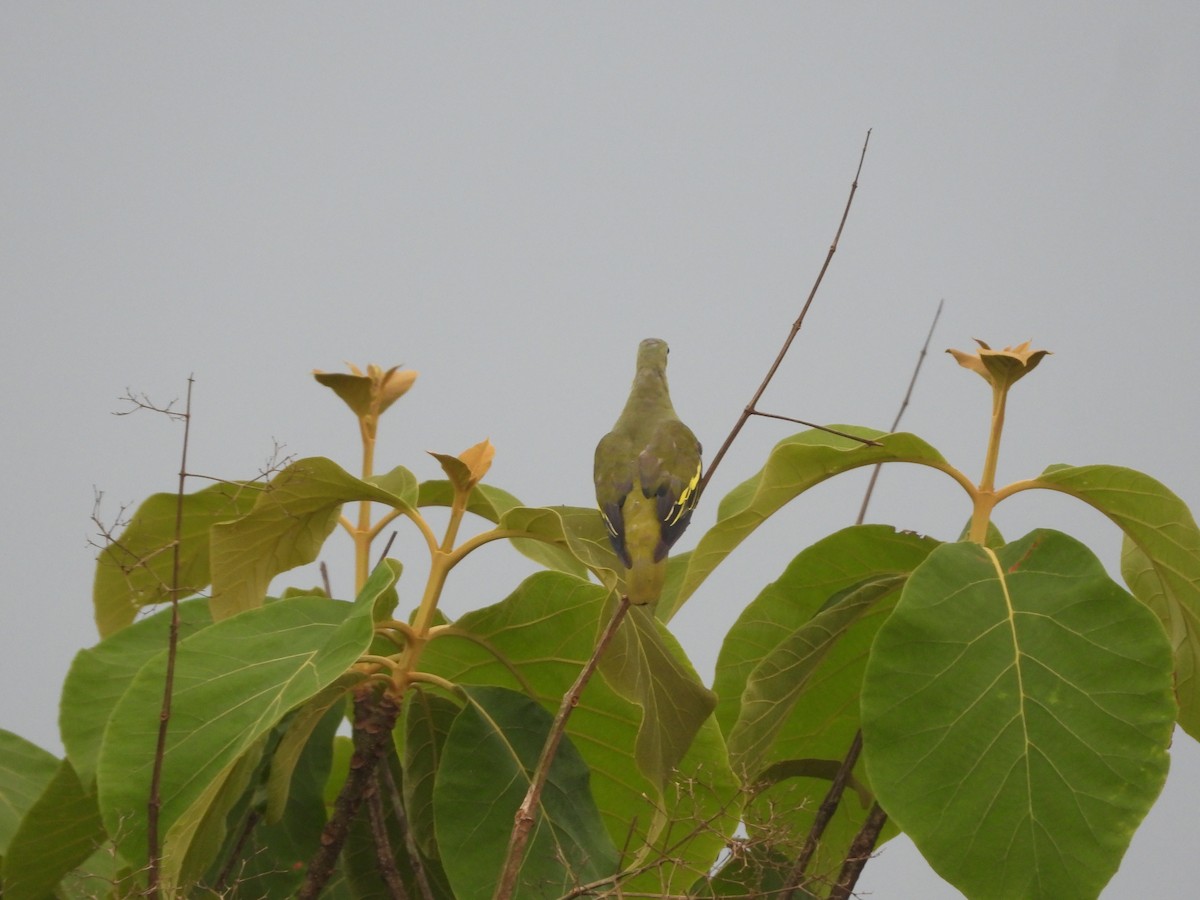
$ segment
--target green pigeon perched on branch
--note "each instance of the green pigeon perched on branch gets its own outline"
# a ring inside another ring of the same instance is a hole
[[[614,550],[624,566],[627,595],[631,604],[642,605],[656,601],[663,589],[668,551],[688,526],[698,495],[701,473],[701,446],[694,434],[678,417],[671,402],[666,376],[668,347],[665,341],[650,338],[639,344],[636,375],[625,407],[612,430],[596,445],[594,475],[597,499]]]

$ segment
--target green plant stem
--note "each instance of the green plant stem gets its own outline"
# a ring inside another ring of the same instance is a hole
[[[371,516],[371,502],[365,500],[360,502],[358,522],[354,531],[355,553],[355,595],[360,592],[368,579],[370,571],[370,548],[372,539]],[[373,475],[373,462],[376,439],[376,429],[373,417],[364,417],[359,420],[362,445],[362,461],[361,480],[366,481]]]
[[[459,528],[466,510],[467,500],[467,494],[456,489],[451,508],[449,520],[441,546],[441,550],[448,554],[453,551]]]
[[[995,477],[1005,417],[1007,387],[994,385],[991,423],[983,471],[977,490],[973,498],[974,504],[969,540],[982,544],[985,540],[991,512],[997,501],[997,495],[995,489]]]
[[[605,628],[598,638],[592,654],[563,698],[553,721],[526,794],[515,816],[504,867],[492,900],[509,900],[515,893],[527,843],[540,805],[540,797],[571,713],[578,704],[584,689],[594,673],[605,650],[628,613],[631,604],[627,596],[623,596]]]

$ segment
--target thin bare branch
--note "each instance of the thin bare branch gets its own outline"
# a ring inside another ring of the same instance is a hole
[[[895,432],[909,404],[916,382],[924,361],[944,305],[944,299],[940,299],[924,343],[921,349],[904,397],[890,428],[890,432]],[[866,513],[882,464],[878,464],[873,467],[869,482],[855,524],[862,524],[865,520]]]
[[[827,254],[808,296],[783,345],[758,388],[709,465],[698,489],[698,496],[702,494],[729,448],[751,416],[757,412],[757,404],[788,352],[801,327],[835,253],[856,193],[871,134],[868,130],[861,152],[859,161],[842,216]]]
[[[755,410],[752,415],[786,421],[798,424],[831,434],[852,440],[867,446],[880,446],[876,441],[836,429],[788,416]]]
[[[159,838],[159,814],[162,804],[160,791],[171,710],[177,649],[179,638],[179,594],[181,559],[180,550],[184,509],[184,491],[187,475],[187,461],[192,411],[192,396],[194,376],[188,375],[184,413],[170,413],[170,407],[163,409],[143,404],[140,408],[149,409],[183,419],[184,431],[178,480],[170,594],[172,612],[168,640],[168,648],[157,739],[147,807],[148,881],[148,895],[156,900],[160,894],[161,848]]]
[[[627,596],[623,596],[596,644],[591,656],[562,700],[551,727],[525,797],[515,816],[505,863],[499,883],[493,896],[494,900],[506,900],[513,896],[523,860],[526,846],[540,806],[540,797],[571,713],[578,703],[584,689],[594,673],[605,650],[628,613],[631,604]]]

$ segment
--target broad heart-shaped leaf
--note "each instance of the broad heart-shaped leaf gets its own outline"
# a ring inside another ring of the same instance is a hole
[[[1095,898],[1117,868],[1134,831],[1163,786],[1175,716],[1169,647],[1156,617],[1111,580],[1090,550],[1064,534],[1041,529],[995,552],[970,542],[941,545],[910,577],[895,610],[876,636],[864,682],[862,707],[865,758],[872,787],[884,807],[942,876],[972,898],[1042,897]]]
[[[458,900],[489,900],[502,872],[515,814],[527,791],[552,722],[552,715],[524,694],[502,687],[463,687],[467,702],[448,733],[433,792],[438,845],[442,848],[442,862]],[[579,885],[617,874],[619,855],[604,826],[589,789],[589,768],[568,738],[564,738],[549,769],[519,877],[516,897],[555,897]]]
[[[439,856],[436,839],[433,801],[434,781],[440,764],[446,738],[461,708],[459,704],[448,698],[424,689],[418,682],[406,694],[403,721],[404,734],[403,747],[403,795],[410,828],[417,846],[427,857],[435,858]]]
[[[402,497],[354,477],[326,458],[316,457],[298,460],[279,473],[259,496],[252,510],[241,518],[211,528],[211,553],[213,596],[209,604],[216,621],[261,605],[271,580],[280,573],[313,560],[336,525],[343,504],[352,501],[372,501],[396,508],[410,508],[410,503]],[[395,471],[384,479],[387,484],[396,484]]]
[[[645,707],[613,686],[601,671],[590,680],[569,720],[567,733],[591,769],[591,789],[612,840],[626,849],[626,862],[659,856],[669,847],[674,866],[654,870],[667,890],[681,891],[712,864],[722,839],[703,827],[706,820],[720,818],[729,804],[732,778],[721,740],[704,728],[708,705],[706,693],[693,673],[694,689],[677,683],[679,670],[675,664],[661,667],[662,685],[677,684],[676,703],[681,710],[667,720],[669,725],[696,738],[675,734],[670,743],[690,749],[666,785],[643,767],[638,754],[640,730],[665,727]],[[461,684],[494,685],[519,690],[538,699],[546,709],[555,709],[590,655],[611,613],[608,590],[562,573],[542,572],[529,577],[503,602],[469,613],[440,632],[420,657],[423,670]],[[676,796],[679,778],[700,777],[713,785],[712,795]],[[662,651],[675,656],[678,647],[664,639]],[[665,745],[663,738],[647,743]],[[653,640],[643,633],[638,640]]]
[[[86,793],[69,761],[63,759],[55,774],[39,797],[24,815],[4,854],[2,875],[3,895],[7,900],[40,900],[53,895],[55,887],[64,876],[88,857],[106,838],[94,795]]]
[[[154,494],[144,501],[117,540],[109,544],[98,557],[93,589],[94,615],[101,638],[109,636],[129,625],[142,607],[170,601],[178,498],[175,493]],[[239,518],[249,512],[262,490],[262,485],[224,482],[184,496],[179,546],[180,564],[178,597],[199,593],[211,583],[209,532],[214,524]]]
[[[59,760],[50,753],[13,733],[0,728],[0,857],[6,853],[9,842],[17,830],[21,820],[51,782],[59,768]]]
[[[160,828],[175,842],[164,846],[168,854],[183,857],[206,809],[243,756],[292,709],[310,699],[343,674],[369,646],[373,633],[372,608],[398,576],[399,564],[389,560],[377,567],[354,605],[317,596],[281,600],[212,625],[178,644],[174,691],[161,786]],[[146,798],[154,760],[166,652],[151,658],[139,672],[111,714],[104,736],[97,769],[100,809],[125,858],[138,865],[146,859]],[[188,822],[193,831],[171,830],[180,820]]]
[[[794,858],[811,828],[813,817],[829,786],[829,767],[843,759],[860,724],[858,710],[862,676],[875,634],[894,606],[895,596],[885,597],[856,616],[811,672],[804,675],[802,689],[783,707],[767,712],[784,720],[771,723],[770,744],[736,766],[754,793],[742,815],[752,839]],[[738,741],[746,748],[766,734],[746,721],[761,696],[759,663],[774,658],[819,615],[826,604],[854,586],[879,578],[912,572],[938,544],[936,540],[878,525],[848,526],[800,552],[776,581],[766,587],[744,610],[726,636],[718,660],[714,686],[719,698],[717,718],[728,737],[742,720]],[[865,819],[872,799],[847,795],[829,826],[809,873],[816,875],[838,870],[845,850]],[[866,781],[861,760],[853,773],[857,780]]]
[[[1108,465],[1052,466],[1033,481],[1019,483],[1020,488],[1039,487],[1062,491],[1083,500],[1110,518],[1141,551],[1160,583],[1161,594],[1148,598],[1135,591],[1136,595],[1148,602],[1167,630],[1175,654],[1175,688],[1179,706],[1179,724],[1194,738],[1200,740],[1200,592],[1200,531],[1190,511],[1180,498],[1155,479],[1134,470]]]
[[[77,652],[68,672],[61,696],[59,720],[60,732],[67,754],[81,782],[90,790],[95,777],[96,763],[105,726],[113,709],[143,665],[167,646],[171,615],[171,609],[165,609],[114,634],[92,647]],[[179,604],[179,638],[183,639],[212,624],[207,598],[195,598]]]
[[[656,612],[660,618],[668,622],[717,565],[768,517],[801,493],[832,476],[857,467],[886,462],[907,462],[925,465],[950,473],[955,472],[939,453],[920,439],[908,433],[887,434],[856,426],[836,426],[841,431],[876,441],[874,446],[819,430],[806,431],[785,439],[773,448],[763,469],[731,491],[719,504],[716,524],[706,532],[688,558],[686,570],[677,578],[670,578]]]

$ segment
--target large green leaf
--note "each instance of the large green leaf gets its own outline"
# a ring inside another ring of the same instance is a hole
[[[1135,592],[1142,599],[1146,600],[1167,628],[1175,654],[1175,684],[1179,707],[1179,724],[1194,738],[1200,740],[1200,600],[1200,531],[1190,511],[1180,498],[1155,479],[1134,470],[1108,465],[1052,466],[1034,480],[1018,483],[1021,488],[1049,488],[1077,497],[1109,517],[1139,549],[1157,577],[1161,591],[1147,595]]]
[[[108,545],[98,557],[93,589],[94,615],[101,638],[109,636],[129,625],[141,608],[171,600],[178,500],[176,493],[154,494],[144,501],[117,539]],[[179,537],[179,577],[176,596],[185,597],[200,592],[211,583],[209,531],[217,523],[239,518],[249,512],[263,487],[241,483],[221,483],[183,497]]]
[[[561,573],[545,572],[532,575],[501,603],[469,613],[441,632],[422,654],[422,669],[459,683],[505,686],[535,696],[547,709],[555,709],[595,647],[597,636],[609,620],[608,590]],[[642,729],[662,729],[662,723],[652,720],[644,707],[613,686],[602,673],[591,679],[570,719],[567,732],[592,771],[591,789],[614,843],[627,848],[628,860],[670,847],[675,866],[659,873],[685,886],[712,863],[712,836],[703,833],[674,847],[675,840],[695,830],[695,820],[675,821],[672,810],[686,808],[663,796],[675,790],[674,783],[666,784],[642,768],[637,750]],[[703,741],[674,735],[670,741],[691,747],[680,768],[723,785],[731,778],[721,741],[707,737]],[[692,736],[702,730],[708,706],[703,693],[681,691],[677,703],[690,710],[682,719],[675,713],[669,720]],[[678,648],[665,639],[660,650],[646,656],[650,661],[663,652],[673,656]],[[673,682],[680,670],[673,664],[662,668],[663,676]],[[704,809],[712,809],[711,798],[701,798]],[[728,806],[728,796],[714,802]],[[644,634],[637,640],[653,640]],[[634,628],[628,621],[621,628]]]
[[[888,574],[869,578],[832,597],[825,607],[804,625],[781,642],[759,662],[749,677],[743,694],[738,718],[730,733],[729,748],[734,769],[753,778],[765,768],[771,746],[778,734],[786,725],[799,701],[809,689],[822,664],[847,631],[880,601],[903,586],[907,575]]]
[[[404,802],[410,828],[417,846],[427,857],[434,858],[440,856],[436,841],[433,802],[434,782],[441,759],[446,738],[461,708],[459,704],[448,698],[424,689],[418,684],[412,687],[405,698],[403,754],[403,786]]]
[[[60,703],[59,726],[66,752],[81,782],[89,789],[94,781],[96,764],[105,727],[113,709],[143,665],[167,646],[172,613],[170,609],[165,609],[116,633],[90,648],[79,651],[74,658],[65,680]],[[179,604],[179,638],[183,639],[212,624],[207,598],[195,598]]]
[[[643,718],[636,745],[636,756],[640,768],[658,783],[664,783],[688,750],[700,724],[708,718],[716,704],[716,697],[699,682],[685,655],[668,631],[643,607],[630,607],[623,627],[618,630],[600,661],[599,671],[620,694],[643,709]]]
[[[845,628],[810,669],[783,669],[784,677],[759,683],[776,665],[759,669],[764,660],[785,660],[789,645],[822,615],[822,609],[856,585],[913,571],[939,543],[935,540],[881,525],[852,526],[830,535],[799,553],[778,579],[749,604],[727,634],[718,660],[714,688],[720,698],[716,716],[729,737],[738,726],[740,766],[753,796],[742,814],[752,839],[793,857],[805,840],[831,778],[859,728],[859,695],[868,653],[875,634],[894,606],[895,596],[887,596],[849,616]],[[871,800],[870,794],[847,794],[827,830],[810,871],[813,875],[836,870],[850,841],[865,819]],[[796,691],[786,694],[787,703],[777,708],[761,705],[763,687],[788,689],[788,672],[797,677]],[[861,760],[854,772],[855,782],[866,781]]]
[[[970,543],[943,544],[911,575],[894,612],[876,636],[864,682],[862,706],[865,757],[871,784],[882,804],[940,874],[970,897],[1095,897],[1115,871],[1134,831],[1163,786],[1175,713],[1169,648],[1156,617],[1108,578],[1101,564],[1087,548],[1062,533],[1042,530],[995,551]]]
[[[204,814],[242,757],[292,709],[315,696],[345,672],[369,645],[373,634],[372,607],[395,580],[400,566],[389,560],[377,567],[354,605],[317,596],[281,600],[212,625],[180,643],[177,656],[171,720],[162,768],[160,827],[176,843],[168,849],[177,859],[184,854]],[[146,797],[155,754],[166,652],[153,657],[143,666],[113,711],[104,734],[97,770],[100,806],[107,827],[129,861],[146,860]],[[171,830],[182,820],[189,828]]]
[[[851,426],[838,426],[839,430],[876,441],[874,446],[819,430],[803,432],[783,440],[774,447],[763,469],[731,491],[719,504],[716,524],[703,535],[687,560],[687,566],[677,579],[670,578],[656,612],[666,622],[673,616],[721,561],[727,556],[767,518],[801,493],[832,476],[857,467],[885,462],[907,462],[925,465],[950,473],[955,472],[939,453],[917,437],[906,433],[885,434],[873,430]]]
[[[437,773],[433,796],[438,845],[442,848],[442,862],[458,900],[489,900],[503,868],[515,814],[527,791],[552,722],[551,715],[527,695],[503,688],[479,686],[463,688],[468,701],[450,729]],[[604,827],[589,788],[589,768],[568,738],[564,738],[550,767],[524,857],[516,897],[555,897],[578,885],[616,874],[619,854]]]
[[[59,760],[50,753],[13,733],[0,728],[0,856],[6,853],[8,845],[24,816],[42,794],[59,769]]]
[[[242,611],[260,606],[272,579],[280,573],[314,560],[338,521],[343,503],[354,501],[371,501],[402,509],[412,506],[407,499],[373,484],[357,479],[326,458],[316,457],[299,460],[280,472],[259,495],[253,509],[241,518],[214,526],[211,530],[212,599],[210,604],[214,620],[221,620]],[[390,485],[408,484],[408,479],[401,479],[395,471],[383,479]],[[406,497],[413,494],[406,487]]]
[[[36,801],[29,807],[7,844],[2,869],[3,896],[8,900],[42,900],[53,893],[55,887],[64,876],[89,856],[106,838],[97,808],[95,796],[86,793],[69,762],[63,759],[55,774]]]

